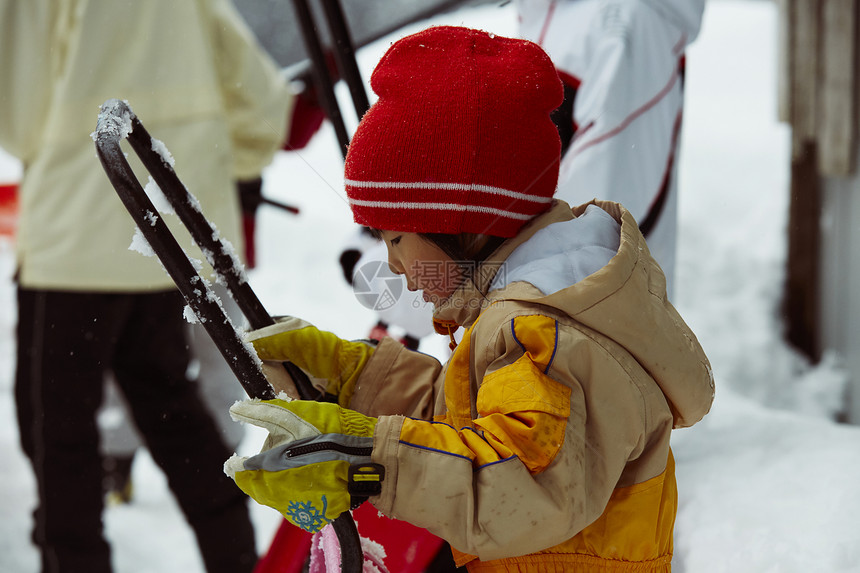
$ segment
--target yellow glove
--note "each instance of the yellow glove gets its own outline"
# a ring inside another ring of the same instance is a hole
[[[247,340],[252,343],[259,357],[263,360],[290,361],[304,371],[311,377],[324,380],[325,392],[338,397],[337,402],[346,408],[354,392],[356,380],[375,349],[369,342],[344,340],[329,332],[320,330],[314,326],[300,319],[292,317],[282,317],[276,324],[250,332],[247,336]]]
[[[275,508],[291,523],[309,532],[317,532],[341,514],[381,491],[384,467],[370,462],[376,419],[331,403],[298,400],[290,401],[277,399],[236,402],[230,409],[232,418],[267,429],[269,433],[260,454],[248,458],[235,455],[225,462],[224,470],[245,493],[261,504]]]

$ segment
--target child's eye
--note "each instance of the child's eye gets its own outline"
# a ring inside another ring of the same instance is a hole
[[[393,246],[398,244],[400,241],[402,237],[403,236],[398,236],[390,240],[390,244]]]

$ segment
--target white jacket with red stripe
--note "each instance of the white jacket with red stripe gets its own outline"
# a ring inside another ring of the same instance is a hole
[[[579,204],[595,198],[621,202],[641,226],[653,254],[667,275],[670,291],[675,260],[677,151],[683,102],[683,58],[686,47],[698,36],[705,0],[518,0],[522,36],[538,43],[548,52],[566,83],[576,89],[573,105],[574,138],[562,161],[557,197],[571,204]]]

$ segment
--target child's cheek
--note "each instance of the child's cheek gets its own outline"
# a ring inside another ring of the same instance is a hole
[[[457,287],[462,279],[462,274],[457,264],[452,261],[431,261],[414,261],[413,268],[414,273],[412,280],[415,285],[426,293],[442,299],[447,298]]]

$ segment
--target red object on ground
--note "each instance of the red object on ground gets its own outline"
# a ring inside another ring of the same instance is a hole
[[[283,520],[270,545],[268,552],[259,559],[253,573],[300,573],[310,551],[312,534],[294,526],[287,521]]]
[[[18,185],[15,183],[0,183],[0,236],[4,236],[13,237],[17,228],[18,212]]]
[[[386,553],[384,563],[389,571],[400,573],[422,573],[441,549],[443,541],[426,530],[402,521],[387,518],[369,503],[363,503],[353,514],[360,536],[382,545]],[[253,573],[299,573],[309,555],[311,540],[311,534],[296,527],[284,520],[274,538],[267,554],[260,559]]]
[[[443,540],[424,529],[405,522],[389,518],[381,514],[375,507],[368,503],[364,503],[352,513],[360,535],[382,545],[386,552],[385,564],[389,571],[401,573],[422,573],[442,547]]]

